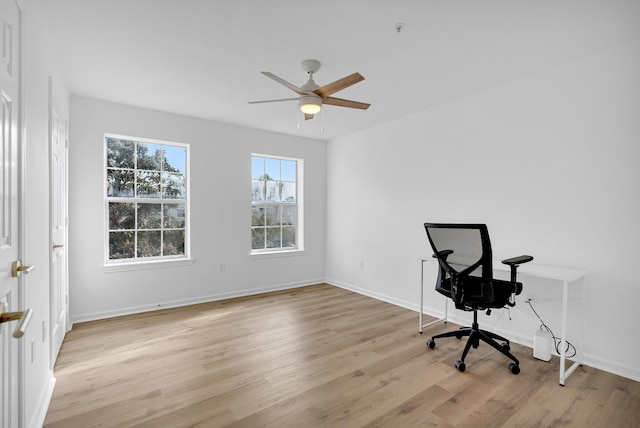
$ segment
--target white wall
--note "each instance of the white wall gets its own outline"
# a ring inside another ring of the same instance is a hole
[[[25,386],[25,426],[38,426],[43,422],[53,389],[54,380],[50,362],[49,311],[49,167],[49,132],[48,128],[49,102],[49,76],[53,79],[54,95],[58,103],[58,111],[61,116],[68,116],[69,104],[69,95],[51,45],[45,17],[37,2],[24,1],[25,30],[24,35],[24,92],[25,121],[24,182],[24,247],[23,264],[36,266],[24,279],[25,306],[34,310],[29,327],[21,340],[24,347],[25,368],[24,372]]]
[[[329,142],[327,150],[327,281],[415,309],[418,304],[418,256],[430,255],[423,222],[482,222],[488,224],[496,259],[531,253],[539,264],[587,270],[589,274],[584,290],[586,341],[584,349],[587,363],[640,381],[637,303],[640,299],[640,280],[634,268],[640,259],[640,120],[640,42],[635,40],[534,75],[374,128]],[[530,338],[538,324],[527,305],[521,301],[509,322],[507,315],[495,313],[488,325]],[[543,301],[536,305],[558,336],[560,327],[557,304]],[[427,298],[430,313],[442,312],[442,302],[432,290]],[[358,259],[364,259],[364,269],[358,269]],[[517,332],[519,323],[527,328]]]
[[[158,308],[217,299],[322,282],[324,278],[325,236],[325,142],[294,137],[88,99],[74,96],[71,100],[70,157],[70,212],[69,239],[71,315],[75,322]],[[187,143],[191,146],[191,209],[192,265],[120,272],[106,272],[103,268],[104,258],[103,143],[104,133],[109,133]],[[305,251],[301,255],[250,257],[250,158],[252,153],[270,154],[304,159]],[[226,264],[225,273],[217,273],[217,264]]]

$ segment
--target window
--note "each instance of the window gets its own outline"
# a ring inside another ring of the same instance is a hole
[[[252,159],[252,221],[251,225],[252,253],[269,252],[302,249],[300,204],[302,187],[301,182],[302,160],[285,158],[263,156],[253,154]]]
[[[125,262],[136,262],[188,258],[189,254],[188,237],[188,180],[189,146],[182,144],[109,135],[105,135],[105,146],[106,166],[105,170],[106,206],[106,263]]]

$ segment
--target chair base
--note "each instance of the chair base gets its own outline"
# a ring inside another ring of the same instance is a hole
[[[479,329],[477,321],[477,311],[474,311],[474,321],[471,327],[463,327],[458,330],[448,332],[432,336],[426,343],[430,349],[435,348],[435,338],[455,337],[459,339],[463,337],[469,337],[465,346],[461,359],[456,361],[455,366],[459,371],[463,372],[466,368],[464,361],[471,347],[478,348],[481,341],[486,343],[513,361],[509,366],[510,373],[517,374],[520,372],[519,365],[519,361],[514,355],[510,353],[510,341],[503,337],[488,331]],[[497,342],[502,340],[502,344]]]

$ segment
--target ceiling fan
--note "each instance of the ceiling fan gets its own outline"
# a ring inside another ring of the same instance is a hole
[[[320,69],[321,63],[314,59],[308,59],[301,62],[301,68],[308,73],[309,77],[306,83],[299,88],[270,72],[262,71],[261,73],[297,93],[299,97],[258,101],[248,102],[252,104],[298,100],[300,109],[304,114],[305,120],[313,119],[314,115],[320,111],[323,104],[367,110],[370,104],[361,102],[332,97],[330,95],[364,80],[364,77],[357,72],[321,87],[314,82],[312,75]]]

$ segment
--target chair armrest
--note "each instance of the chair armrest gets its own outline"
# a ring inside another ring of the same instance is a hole
[[[502,259],[502,263],[510,266],[511,270],[511,282],[514,286],[514,290],[508,303],[509,306],[515,306],[515,296],[520,294],[522,290],[522,284],[517,282],[517,269],[521,263],[522,264],[532,261],[534,258],[528,255],[519,256],[503,260]]]
[[[532,261],[534,259],[532,256],[526,255],[523,255],[519,256],[503,260],[502,259],[502,263],[508,265],[512,267],[525,263]]]
[[[439,254],[445,261],[447,257],[455,251],[451,250],[441,250],[443,251],[439,251],[437,254],[433,254],[432,258],[437,258]]]

